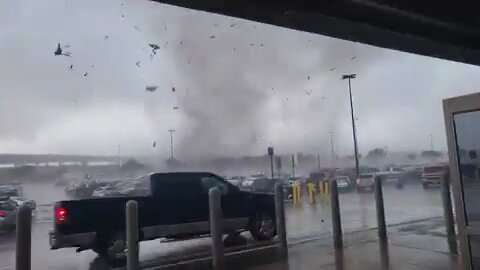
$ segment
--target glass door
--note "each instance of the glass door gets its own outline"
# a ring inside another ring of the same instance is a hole
[[[476,269],[480,270],[480,93],[444,100],[444,110],[447,135],[451,181],[453,186],[456,212],[456,217],[459,235],[462,264],[464,269]]]

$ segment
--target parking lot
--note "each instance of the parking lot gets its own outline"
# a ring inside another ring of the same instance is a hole
[[[32,233],[32,264],[37,269],[95,269],[97,261],[96,254],[90,251],[76,253],[75,249],[49,250],[48,239],[48,232],[52,227],[52,220],[51,203],[57,200],[67,199],[63,189],[50,184],[24,185],[25,196],[37,201],[38,206]],[[395,224],[409,221],[441,216],[442,212],[441,196],[438,189],[423,190],[420,184],[407,185],[402,189],[397,189],[393,186],[384,186],[384,195],[387,224]],[[331,233],[330,206],[328,195],[317,195],[315,204],[309,204],[304,191],[301,203],[296,205],[286,202],[287,235],[290,240],[300,240]],[[373,193],[362,193],[350,192],[340,194],[340,202],[343,227],[344,231],[353,231],[376,227],[375,204]],[[210,251],[209,238],[202,238],[185,241],[164,243],[158,240],[142,242],[140,249],[141,262],[149,261],[154,264],[161,257],[168,255],[182,256]],[[15,238],[13,234],[1,234],[0,239],[0,269],[13,269],[14,264]]]

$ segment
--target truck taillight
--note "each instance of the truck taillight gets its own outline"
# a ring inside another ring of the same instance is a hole
[[[3,211],[0,211],[0,217],[5,217],[6,215],[7,214]]]
[[[62,223],[67,221],[68,217],[68,211],[64,208],[57,208],[55,211],[56,222],[58,223]]]

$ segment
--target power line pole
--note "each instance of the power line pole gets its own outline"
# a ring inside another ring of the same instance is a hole
[[[167,131],[171,132],[170,133],[170,137],[171,141],[170,139],[171,153],[171,157],[172,161],[174,159],[174,155],[173,140],[173,133],[177,130],[171,129]]]
[[[317,161],[318,171],[320,174],[321,170],[320,157],[319,153],[317,156]]]
[[[354,147],[355,163],[356,175],[358,178],[359,174],[359,164],[358,151],[357,138],[355,120],[354,116],[353,103],[351,87],[351,79],[355,79],[356,78],[356,74],[345,74],[347,75],[342,75],[342,80],[348,79],[349,90],[350,106],[351,112],[351,116],[353,135]]]

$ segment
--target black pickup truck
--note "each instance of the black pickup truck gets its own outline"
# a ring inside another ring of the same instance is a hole
[[[56,202],[54,206],[54,228],[49,235],[51,249],[57,249],[67,247],[77,247],[77,252],[87,249],[91,249],[100,254],[108,254],[114,248],[118,251],[119,245],[123,250],[125,246],[125,205],[130,200],[134,200],[138,203],[139,225],[140,229],[139,236],[140,241],[160,238],[181,239],[210,234],[208,192],[212,187],[216,187],[221,191],[222,221],[224,233],[234,235],[248,230],[254,239],[260,241],[269,240],[276,236],[274,196],[270,193],[257,193],[241,191],[235,186],[229,183],[222,178],[212,173],[183,172],[181,173],[154,173],[137,180],[139,186],[149,185],[149,193],[144,196],[126,197],[97,198]]]

